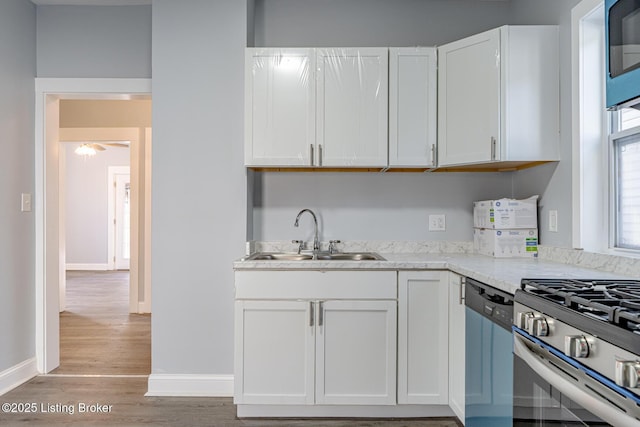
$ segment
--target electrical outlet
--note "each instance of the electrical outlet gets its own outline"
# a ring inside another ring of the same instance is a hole
[[[549,231],[554,232],[558,232],[558,215],[557,210],[550,210],[549,213]]]
[[[439,214],[437,215],[429,215],[429,231],[445,231],[446,229],[446,218],[444,214]]]

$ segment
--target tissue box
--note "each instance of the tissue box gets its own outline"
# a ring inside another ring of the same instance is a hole
[[[530,229],[537,228],[537,202],[538,196],[533,196],[527,199],[519,200],[506,198],[495,200],[478,201],[474,203],[473,215],[475,228],[497,229]]]
[[[474,248],[477,253],[503,258],[526,258],[537,257],[538,251],[538,232],[537,228],[529,229],[511,229],[507,230],[477,229],[474,229]]]

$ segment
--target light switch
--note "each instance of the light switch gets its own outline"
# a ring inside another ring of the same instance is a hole
[[[550,210],[549,213],[549,231],[553,232],[557,232],[558,230],[558,215],[557,210]]]
[[[32,197],[30,193],[22,193],[21,196],[21,211],[24,212],[31,212],[32,208]]]

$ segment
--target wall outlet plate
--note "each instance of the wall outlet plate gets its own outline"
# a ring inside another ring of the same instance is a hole
[[[435,215],[429,215],[429,231],[445,231],[446,229],[446,216],[443,214],[437,214]]]

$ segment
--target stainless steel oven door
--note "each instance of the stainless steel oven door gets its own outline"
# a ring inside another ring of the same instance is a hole
[[[540,341],[518,328],[514,328],[514,426],[622,426],[627,427],[640,426],[640,408],[637,397],[619,387],[580,364],[568,358],[558,350]]]

